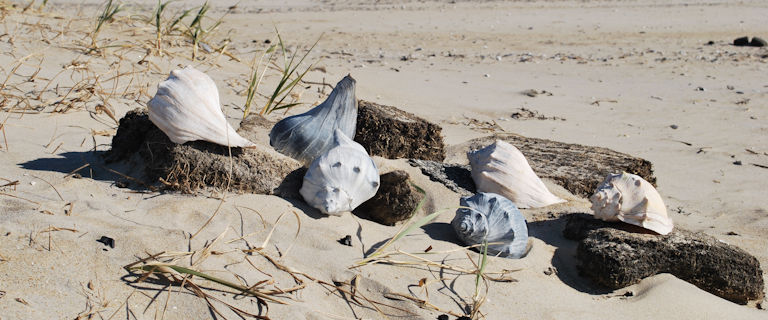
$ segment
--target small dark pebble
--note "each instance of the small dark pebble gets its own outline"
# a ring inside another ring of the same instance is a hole
[[[350,246],[352,246],[352,242],[351,235],[346,235],[345,237],[338,240],[339,243],[343,245]]]
[[[678,129],[678,126],[674,124],[669,126],[671,127],[670,128],[674,129]]]
[[[728,231],[730,232],[726,233],[726,235],[736,236],[739,235],[739,234],[733,231]]]
[[[745,46],[749,45],[749,38],[746,36],[735,39],[734,38],[733,45],[738,46]]]
[[[125,181],[116,181],[115,184],[118,188],[126,188],[128,187],[128,183]]]
[[[265,44],[270,44],[271,42],[271,40],[269,39],[267,39],[265,40],[264,41]]]
[[[628,291],[624,293],[623,296],[626,297],[630,297],[634,296],[634,293],[632,291]]]
[[[109,246],[110,248],[114,248],[115,246],[115,240],[112,238],[104,236],[102,236],[96,241],[106,245],[104,246]]]
[[[711,40],[707,42],[706,45],[714,45],[715,43],[715,42]]]
[[[704,91],[706,90],[702,87],[698,87],[694,90],[699,91]]]
[[[449,320],[449,316],[445,314],[442,314],[437,317],[437,320]]]
[[[749,42],[749,46],[756,47],[761,47],[768,46],[768,41],[767,43],[764,39],[757,37],[753,37],[750,43]]]
[[[736,165],[742,165],[742,162],[738,160],[736,161],[734,161],[733,164]]]

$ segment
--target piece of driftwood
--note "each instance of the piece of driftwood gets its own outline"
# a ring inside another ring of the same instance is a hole
[[[396,159],[400,158],[442,161],[445,157],[444,145],[441,134],[442,128],[415,115],[390,106],[381,105],[371,102],[359,100],[356,132],[354,140],[362,145],[371,156],[379,156],[390,159]]]
[[[745,305],[748,301],[762,299],[764,295],[764,283],[759,261],[753,256],[739,248],[725,243],[703,233],[695,233],[677,228],[667,235],[658,235],[641,228],[618,222],[606,222],[598,220],[587,214],[574,214],[569,217],[563,233],[566,238],[579,241],[577,252],[580,272],[600,284],[612,289],[618,289],[634,284],[647,277],[662,273],[669,273],[719,297]]]
[[[272,194],[289,174],[300,167],[299,163],[278,153],[270,148],[259,146],[252,148],[230,148],[203,141],[192,141],[181,145],[171,142],[167,136],[149,120],[146,110],[136,109],[127,113],[120,121],[117,133],[113,138],[112,147],[106,154],[106,163],[127,160],[138,154],[139,165],[144,167],[146,184],[155,184],[159,182],[167,188],[188,192],[192,192],[201,188],[210,187],[234,191]]]
[[[534,171],[539,177],[551,179],[572,193],[584,197],[589,197],[609,173],[619,173],[623,171],[638,175],[656,187],[656,179],[653,175],[652,165],[649,161],[605,148],[566,143],[536,138],[531,138],[513,134],[500,134],[491,136],[474,139],[459,145],[452,146],[448,148],[449,157],[455,158],[460,157],[465,158],[466,152],[479,149],[491,144],[497,139],[505,141],[517,147],[523,154]]]

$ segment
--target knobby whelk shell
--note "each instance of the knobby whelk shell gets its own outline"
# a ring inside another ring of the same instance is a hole
[[[339,215],[344,212],[351,211],[358,206],[375,195],[380,185],[378,169],[363,147],[346,136],[342,131],[338,129],[334,131],[332,148],[320,156],[311,163],[304,178],[300,193],[306,202],[326,214]]]
[[[348,75],[338,83],[329,96],[324,102],[305,113],[288,117],[275,124],[270,133],[270,143],[277,151],[293,158],[306,165],[331,148],[333,144],[334,131],[339,128],[349,139],[354,139],[357,117],[357,101],[355,97],[355,80]]]
[[[486,239],[488,242],[488,254],[512,258],[519,258],[526,254],[528,241],[528,233],[526,220],[512,201],[498,194],[481,192],[470,197],[463,197],[460,201],[461,206],[468,207],[473,209],[460,208],[451,223],[459,238],[468,245],[482,244]],[[489,244],[493,242],[501,242],[501,244]]]
[[[467,156],[470,162],[472,177],[478,192],[488,192],[500,194],[512,201],[520,208],[535,208],[542,207],[566,201],[552,194],[546,187],[543,182],[534,172],[523,155],[517,148],[506,142],[497,139],[493,144],[473,152],[468,152]]]
[[[237,134],[227,121],[219,102],[219,95],[215,82],[207,75],[190,66],[171,71],[169,77],[158,85],[157,93],[148,103],[149,119],[169,137],[172,142],[180,144],[190,141],[202,140],[225,146],[240,147],[252,147],[253,143]]]
[[[610,174],[598,187],[595,192],[590,198],[595,217],[607,221],[621,221],[648,229],[665,236],[673,230],[673,222],[668,216],[665,204],[657,190],[648,182],[639,176],[625,172],[620,174]]]

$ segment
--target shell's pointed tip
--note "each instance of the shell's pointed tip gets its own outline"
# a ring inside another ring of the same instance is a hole
[[[348,80],[352,82],[353,83],[357,82],[356,81],[351,75],[352,74],[348,74],[341,80]]]

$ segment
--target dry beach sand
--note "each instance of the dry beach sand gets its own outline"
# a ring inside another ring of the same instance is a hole
[[[291,48],[307,48],[322,35],[307,61],[318,61],[304,79],[310,82],[298,98],[304,103],[287,114],[301,113],[324,99],[332,85],[348,73],[357,79],[357,98],[397,107],[440,125],[448,147],[498,131],[608,148],[652,161],[660,192],[677,227],[703,232],[755,255],[765,269],[768,264],[768,106],[768,48],[732,47],[732,39],[746,35],[768,37],[768,4],[763,1],[470,1],[428,2],[401,0],[360,2],[350,1],[215,1],[208,15],[223,21],[193,62],[189,38],[171,35],[163,42],[164,56],[154,53],[154,27],[138,16],[150,15],[155,1],[134,1],[101,29],[93,46],[89,33],[94,29],[102,1],[50,1],[40,10],[18,1],[1,1],[0,148],[0,319],[173,319],[240,318],[230,306],[275,319],[435,319],[442,314],[464,315],[475,293],[475,276],[435,266],[370,265],[349,269],[371,249],[394,235],[399,230],[350,215],[327,217],[301,203],[273,196],[205,190],[192,194],[148,191],[135,181],[110,171],[130,170],[123,164],[105,166],[102,159],[122,115],[145,105],[170,70],[190,64],[208,73],[218,85],[224,110],[235,127],[241,120],[252,60],[274,40],[275,25]],[[665,273],[624,289],[608,291],[577,275],[574,242],[561,237],[563,224],[552,217],[573,212],[589,212],[589,203],[548,182],[553,191],[570,202],[526,211],[532,240],[531,254],[520,260],[489,258],[486,272],[509,271],[504,275],[515,280],[479,286],[487,299],[479,311],[486,319],[766,319],[768,314],[754,303],[744,306],[724,300]],[[190,290],[152,276],[141,280],[121,267],[163,251],[165,260],[249,287],[288,291],[266,306],[221,285],[195,277],[213,307]],[[449,210],[433,223],[396,242],[391,248],[414,253],[432,247],[431,261],[470,270],[479,255],[460,249],[449,225],[454,210]],[[428,196],[421,215],[458,205],[459,195],[421,174],[405,160],[375,159],[381,171],[406,170]],[[202,1],[173,1],[169,13],[200,5]],[[262,94],[275,86],[277,76],[265,77]],[[453,152],[446,162],[467,162],[461,152]],[[97,242],[103,235],[115,239],[114,248]],[[352,247],[336,242],[351,234]],[[410,296],[415,300],[386,298],[395,294]],[[269,116],[275,121],[285,115],[278,111]],[[216,51],[226,43],[226,54]]]

